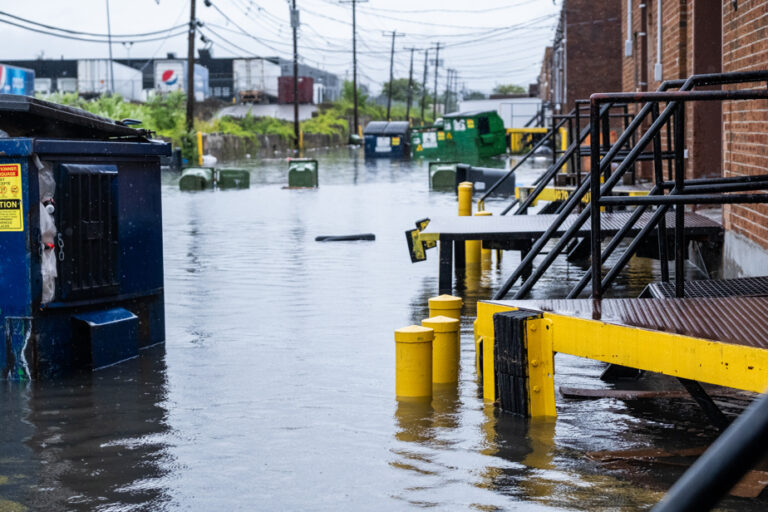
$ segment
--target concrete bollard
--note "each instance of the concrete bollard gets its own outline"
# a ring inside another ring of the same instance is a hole
[[[407,327],[395,330],[396,354],[396,397],[401,398],[419,398],[432,397],[432,344],[434,337],[434,330],[430,328],[416,325],[412,325]]]
[[[434,331],[434,338],[432,344],[432,382],[436,384],[449,384],[458,382],[460,351],[459,331],[460,323],[458,319],[442,316],[437,316],[422,320],[422,326],[430,328]]]
[[[461,298],[445,294],[439,296],[430,298],[428,301],[430,317],[443,316],[460,320],[461,316],[462,300]]]
[[[458,185],[458,216],[472,216],[472,211],[473,183],[469,182],[463,182]]]
[[[482,241],[476,241],[480,249],[480,261],[482,270],[490,269],[492,265],[492,250],[482,248]],[[483,210],[475,213],[474,216],[490,216],[493,214],[488,211]],[[467,253],[469,253],[469,249],[467,247]]]

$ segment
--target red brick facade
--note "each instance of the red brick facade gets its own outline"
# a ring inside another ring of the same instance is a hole
[[[765,101],[727,102],[723,104],[723,171],[725,176],[768,174],[768,106]],[[768,0],[739,0],[734,7],[733,0],[722,0],[723,37],[722,42],[723,72],[768,69]],[[768,250],[768,205],[726,205],[724,214],[725,228],[744,236]]]
[[[552,49],[547,49],[542,67],[540,82],[540,97],[555,104],[560,104],[560,112],[568,112],[573,108],[575,99],[588,99],[591,94],[596,92],[621,90],[621,57],[623,48],[619,31],[619,18],[621,10],[618,0],[564,0],[560,23]],[[541,80],[548,80],[546,88]]]

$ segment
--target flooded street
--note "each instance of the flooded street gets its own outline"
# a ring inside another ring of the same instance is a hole
[[[691,400],[569,400],[558,397],[558,419],[551,422],[529,421],[499,414],[483,402],[475,375],[472,324],[477,299],[488,299],[515,267],[520,255],[506,252],[501,266],[467,278],[462,324],[460,381],[458,387],[443,389],[428,406],[396,402],[393,330],[427,318],[427,299],[437,294],[438,251],[430,251],[427,262],[411,264],[403,232],[424,216],[457,215],[455,194],[429,191],[426,162],[364,161],[361,149],[343,148],[304,155],[321,160],[318,190],[287,190],[287,163],[281,159],[235,163],[252,168],[250,190],[179,192],[176,174],[163,174],[166,344],[143,352],[140,358],[82,377],[56,382],[0,382],[0,512],[22,510],[399,510],[421,508],[448,510],[635,510],[653,506],[693,458],[661,464],[599,460],[592,452],[648,448],[678,449],[703,447],[717,436]],[[560,355],[556,386],[603,388],[601,363]],[[560,259],[535,290],[534,296],[563,296],[583,270]],[[658,262],[637,258],[616,286],[617,293],[637,297]],[[374,232],[375,242],[317,243],[315,236]],[[721,504],[725,510],[763,510],[766,502],[728,498]],[[542,168],[521,170],[517,184],[531,183]],[[497,214],[506,203],[492,200],[487,207]],[[672,388],[676,383],[658,378],[658,385]]]

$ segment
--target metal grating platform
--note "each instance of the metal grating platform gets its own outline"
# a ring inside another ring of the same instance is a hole
[[[723,280],[697,280],[685,282],[685,298],[707,297],[768,296],[768,276],[742,278]],[[675,284],[671,282],[658,282],[649,284],[640,296],[646,298],[675,298]]]
[[[768,350],[768,297],[723,297],[716,298],[666,299],[604,299],[600,301],[589,299],[569,299],[492,301],[496,304],[538,312],[547,312],[558,315],[594,320],[616,325],[634,327],[759,348]]]
[[[438,234],[440,239],[463,240],[508,240],[531,239],[540,237],[560,215],[522,215],[433,218],[421,234]],[[688,237],[718,235],[722,233],[722,225],[697,213],[685,213],[685,230]],[[601,213],[601,231],[604,236],[611,236],[620,230],[627,222],[632,214],[631,212]],[[627,236],[637,235],[651,216],[652,212],[645,212]],[[562,236],[579,216],[571,214],[557,231],[556,236]],[[675,213],[668,213],[666,219],[668,232],[672,234],[675,224]],[[578,232],[578,236],[586,236],[591,232],[590,223],[586,222]]]

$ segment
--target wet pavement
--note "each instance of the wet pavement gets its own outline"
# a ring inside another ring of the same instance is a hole
[[[455,195],[428,190],[426,163],[365,161],[358,149],[344,148],[308,154],[321,160],[318,190],[285,190],[287,162],[280,159],[238,163],[252,168],[250,190],[180,193],[175,174],[163,175],[167,344],[145,351],[140,358],[85,376],[57,382],[0,383],[0,511],[117,510],[398,510],[420,508],[443,510],[633,510],[650,508],[692,460],[608,462],[587,455],[593,452],[648,448],[679,449],[705,446],[717,435],[690,400],[558,400],[558,419],[550,422],[531,422],[500,414],[482,401],[475,375],[472,324],[476,300],[490,297],[519,260],[517,253],[506,253],[501,266],[466,278],[460,383],[437,394],[431,404],[399,403],[394,398],[394,330],[427,317],[427,299],[437,291],[437,252],[431,250],[427,262],[411,264],[403,232],[424,216],[456,214]],[[557,386],[601,388],[601,363],[559,355]],[[563,296],[584,269],[560,260],[533,296]],[[658,264],[637,257],[616,285],[616,293],[636,297]],[[316,243],[315,236],[375,232],[376,242]],[[764,510],[767,501],[730,498],[722,505],[729,510]],[[517,181],[529,184],[542,170],[533,166],[522,171]],[[505,203],[492,200],[487,208],[499,212]],[[656,378],[658,386],[675,388],[676,383]]]

